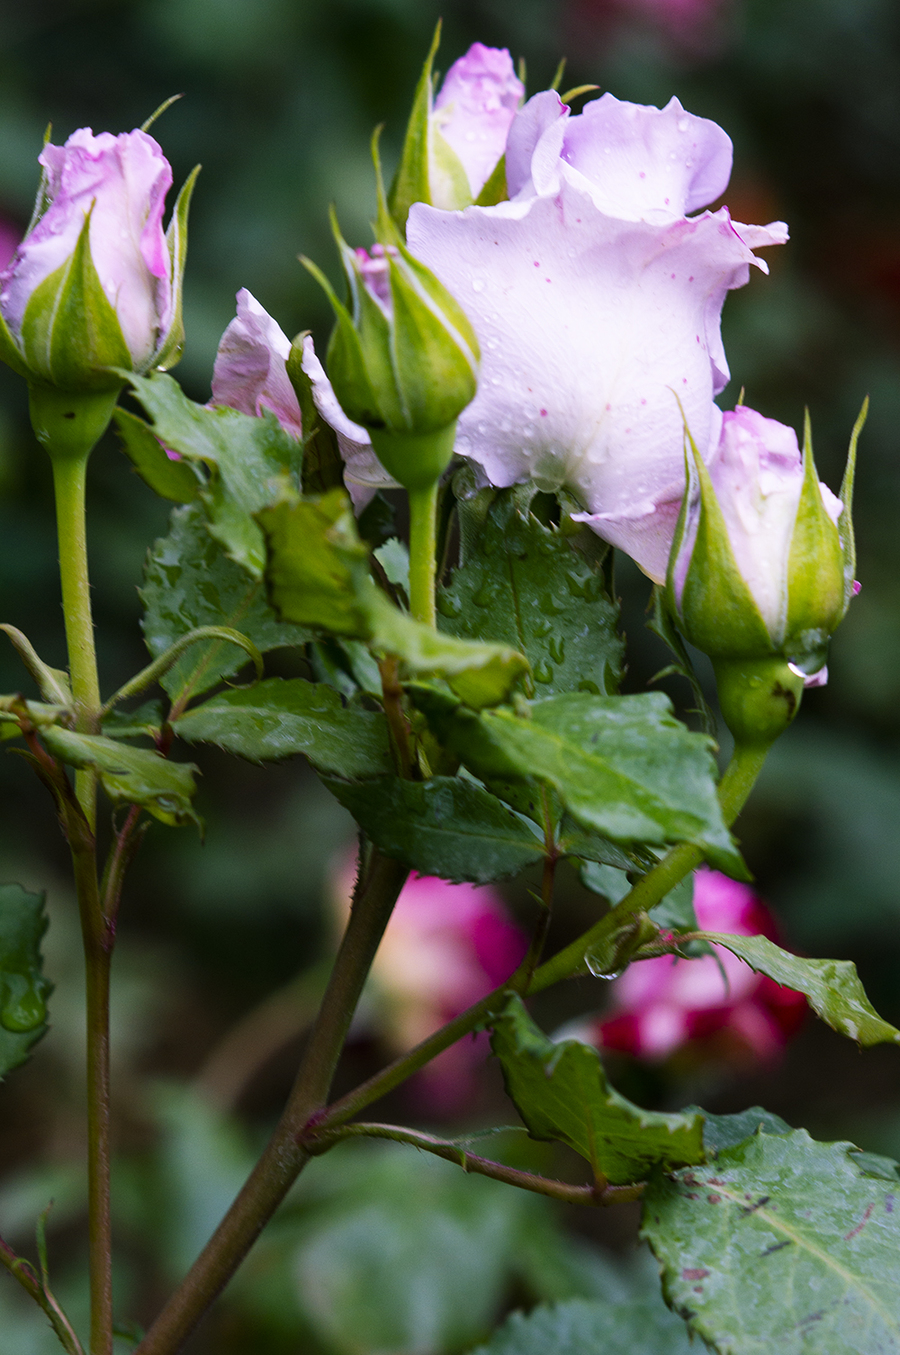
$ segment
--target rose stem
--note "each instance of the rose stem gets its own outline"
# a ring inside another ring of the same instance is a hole
[[[412,489],[408,491],[410,518],[410,606],[413,617],[433,628],[436,624],[435,599],[435,582],[438,485],[436,480],[427,489]]]
[[[92,1355],[111,1355],[113,1337],[110,1179],[109,1000],[113,931],[103,913],[99,895],[94,832],[96,817],[96,774],[89,769],[76,774],[76,795],[84,815],[84,829],[69,832],[81,925],[86,969],[89,1230]],[[51,450],[57,518],[62,599],[72,688],[78,732],[97,733],[100,704],[87,558],[85,502],[87,455],[53,454]]]

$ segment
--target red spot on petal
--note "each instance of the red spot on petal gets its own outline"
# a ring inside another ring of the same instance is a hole
[[[538,268],[539,266],[540,268],[540,262],[538,261],[534,261],[534,267]]]
[[[547,409],[543,408],[539,411],[541,417],[546,417],[548,412]]]
[[[682,1270],[682,1278],[687,1281],[693,1282],[707,1278],[710,1273],[708,1269],[702,1268],[692,1268]]]

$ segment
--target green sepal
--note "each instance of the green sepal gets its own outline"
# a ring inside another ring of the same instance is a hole
[[[789,550],[787,579],[788,601],[784,653],[806,673],[817,672],[825,663],[828,640],[844,614],[844,555],[838,530],[825,508],[813,455],[810,420],[808,410],[805,419],[803,459],[803,478],[797,512]]]
[[[506,173],[505,153],[497,163],[475,200],[475,206],[492,206],[508,200],[508,189]]]
[[[432,112],[429,176],[430,203],[443,210],[461,210],[473,204],[473,198],[467,173],[459,157],[434,124],[435,116]]]
[[[867,419],[870,398],[866,395],[851,434],[847,460],[840,493],[843,508],[837,524],[843,552],[844,608],[845,613],[854,594],[856,563],[855,537],[852,516],[852,510],[858,440]]]
[[[308,258],[301,256],[301,262],[322,287],[334,311],[336,323],[331,335],[326,353],[326,363],[335,394],[348,417],[367,427],[374,425],[383,426],[384,421],[380,412],[378,398],[369,379],[360,336],[356,328],[353,315],[339,298],[324,273]],[[352,301],[355,307],[357,292],[362,286],[357,277],[355,261],[346,260],[345,267]],[[340,237],[339,246],[343,263],[351,252]]]
[[[609,1084],[597,1050],[574,1039],[554,1043],[534,1024],[518,994],[510,996],[504,1009],[493,1021],[492,1050],[501,1063],[506,1089],[533,1138],[565,1142],[590,1163],[597,1184],[622,1184],[646,1179],[653,1169],[704,1163],[703,1114],[646,1111],[625,1098]]]
[[[177,503],[188,503],[197,497],[204,483],[193,463],[185,459],[174,461],[167,456],[166,451],[143,420],[126,410],[119,408],[114,411],[114,421],[125,451],[138,474],[151,489],[161,497]]]
[[[1,312],[0,313],[0,359],[19,375],[27,378],[28,370],[22,354],[11,333]]]
[[[697,648],[711,656],[734,657],[750,655],[759,656],[773,653],[775,647],[754,599],[738,568],[730,542],[726,523],[708,471],[690,434],[686,432],[699,484],[699,498],[697,530],[678,611],[685,636]],[[682,538],[679,544],[682,549],[686,523],[684,506],[680,518]],[[675,549],[674,545],[669,570],[670,590],[674,569]],[[685,500],[689,497],[691,479],[688,475]]]
[[[294,338],[286,364],[287,373],[297,397],[301,415],[302,451],[301,483],[304,494],[319,494],[336,487],[343,487],[343,464],[336,433],[320,415],[313,397],[313,382],[303,368],[303,342],[310,331],[303,331]]]
[[[430,180],[431,145],[433,130],[431,115],[433,95],[433,63],[440,41],[442,24],[439,20],[417,85],[400,160],[389,194],[389,207],[393,217],[404,236],[409,209],[414,202],[431,203]]]
[[[152,360],[151,366],[164,371],[175,365],[182,356],[185,337],[183,319],[183,285],[188,239],[188,215],[193,192],[201,167],[198,163],[191,172],[180,190],[166,234],[166,241],[170,256],[172,318],[168,334],[159,350]]]
[[[105,294],[92,259],[90,244],[90,210],[86,215],[73,252],[67,260],[34,289],[23,316],[21,334],[22,354],[31,379],[72,391],[98,391],[121,388],[122,380],[117,369],[132,369],[133,360],[122,333],[117,314]]]

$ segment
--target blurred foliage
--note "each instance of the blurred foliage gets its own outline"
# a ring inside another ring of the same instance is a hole
[[[734,375],[725,404],[745,385],[748,403],[795,426],[810,405],[820,470],[836,487],[850,428],[867,390],[873,407],[861,446],[857,514],[861,592],[834,643],[829,688],[809,695],[798,724],[777,747],[741,828],[745,854],[795,946],[855,960],[874,1004],[891,1021],[900,1019],[900,533],[900,11],[892,0],[722,0],[698,29],[667,30],[649,5],[606,0],[331,0],[0,0],[0,217],[23,229],[37,183],[35,159],[48,118],[59,142],[78,126],[128,130],[173,92],[185,93],[155,128],[180,182],[199,160],[186,287],[187,352],[177,375],[194,399],[207,399],[212,358],[240,286],[247,286],[289,333],[328,325],[319,292],[295,259],[303,251],[337,274],[326,215],[333,199],[350,242],[366,243],[374,199],[367,144],[372,125],[385,121],[384,156],[396,158],[414,82],[439,12],[444,18],[443,69],[476,38],[526,57],[529,90],[543,88],[567,53],[566,85],[592,81],[622,97],[660,104],[672,96],[724,125],[735,141],[735,172],[726,200],[737,220],[788,220],[793,240],[725,306],[725,342]],[[289,1086],[310,993],[290,983],[329,951],[332,931],[325,880],[353,830],[349,818],[298,762],[263,771],[211,751],[199,754],[207,841],[154,829],[128,885],[116,967],[119,1307],[147,1320],[220,1215]],[[478,1342],[510,1305],[638,1292],[645,1272],[617,1271],[600,1247],[633,1248],[635,1221],[630,1210],[565,1212],[403,1149],[340,1149],[312,1166],[191,1349],[199,1354],[459,1350]],[[54,1287],[80,1323],[84,1319],[80,993],[77,922],[49,802],[14,759],[0,758],[0,878],[50,890],[46,974],[55,985],[50,1036],[0,1091],[0,1228],[27,1251],[37,1215],[51,1197],[50,1242]],[[725,1112],[757,1101],[823,1136],[851,1135],[868,1148],[899,1152],[900,1112],[893,1049],[858,1055],[827,1030],[810,1024],[779,1067],[757,1070],[620,1068],[620,1087],[646,1104],[668,1109],[697,1097]],[[24,627],[49,663],[64,662],[47,464],[30,436],[19,382],[0,371],[0,591],[4,620]],[[110,436],[92,463],[91,544],[103,684],[109,689],[143,665],[137,590],[148,545],[166,531],[168,508],[139,481]],[[626,564],[619,573],[629,635],[629,686],[638,689],[667,660],[643,625],[647,586]],[[18,1355],[45,1355],[54,1348],[44,1323],[0,1280],[3,1347]],[[255,1010],[270,1042],[224,1090],[210,1071],[236,1024]],[[543,997],[537,1012],[546,1029],[599,1002],[595,982]],[[590,920],[591,898],[563,871],[558,940]],[[343,1086],[371,1071],[382,1054],[364,1028],[339,1075]],[[488,1067],[472,1123],[505,1118],[496,1068]],[[13,690],[23,679],[7,650],[0,651],[0,690]],[[509,899],[526,917],[530,906],[524,884]],[[543,1156],[534,1160],[563,1175],[578,1168]],[[416,1102],[397,1096],[392,1112],[416,1116]],[[198,1075],[207,1100],[184,1086]]]

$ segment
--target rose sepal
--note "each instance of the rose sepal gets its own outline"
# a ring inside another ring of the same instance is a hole
[[[162,345],[151,360],[150,368],[166,371],[176,364],[182,356],[185,336],[183,318],[183,283],[186,261],[188,237],[188,216],[195,184],[201,168],[199,164],[192,170],[178,194],[166,235],[171,267],[171,325]]]
[[[845,613],[844,552],[838,528],[825,508],[813,456],[810,420],[808,410],[805,419],[803,458],[803,479],[788,559],[787,587],[788,591],[786,633],[783,651],[804,673],[811,674],[821,669],[826,661],[828,640]]]

